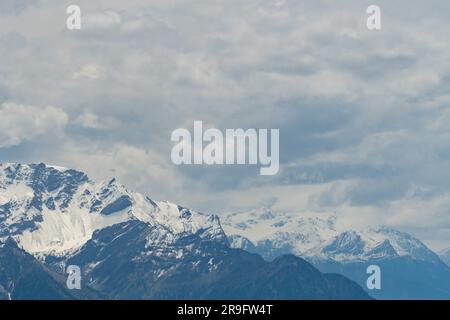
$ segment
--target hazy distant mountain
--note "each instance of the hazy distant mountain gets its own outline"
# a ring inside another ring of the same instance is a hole
[[[383,285],[381,290],[370,291],[371,295],[377,298],[388,299],[406,299],[410,298],[435,299],[450,299],[450,268],[442,261],[440,257],[419,240],[408,234],[385,226],[380,226],[358,230],[352,230],[339,228],[338,217],[334,215],[320,216],[306,216],[301,214],[274,212],[265,208],[248,212],[228,214],[222,217],[223,228],[229,236],[232,247],[240,248],[260,254],[267,259],[273,259],[281,255],[290,253],[304,258],[324,272],[335,272],[343,274],[356,281],[364,288],[368,277],[366,273],[367,265],[376,264],[381,267]]]
[[[6,242],[0,252],[5,257],[0,260],[0,265],[4,270],[8,277],[4,282],[0,281],[0,298],[56,298],[172,299],[203,299],[207,298],[252,299],[365,299],[370,297],[355,283],[340,275],[324,274],[302,259],[291,255],[283,256],[271,262],[264,261],[260,256],[238,249],[231,248],[217,216],[199,213],[167,202],[156,202],[145,196],[128,190],[114,179],[96,184],[84,174],[74,170],[40,164],[29,165],[5,164],[0,166],[0,241]],[[72,264],[80,266],[83,274],[82,280],[83,292],[66,290],[61,279],[65,279],[65,268]],[[26,288],[42,282],[36,290],[25,290],[29,295],[24,296],[11,289],[20,286]],[[17,269],[31,268],[32,279],[13,272]]]
[[[440,254],[441,259],[449,266],[450,266],[450,248],[448,248],[446,249],[441,251]]]

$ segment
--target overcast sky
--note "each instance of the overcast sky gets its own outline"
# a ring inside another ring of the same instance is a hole
[[[75,0],[0,0],[0,162],[42,162],[79,169],[98,181],[115,175],[128,187],[160,200],[168,200],[202,211],[217,213],[268,206],[276,209],[320,214],[334,212],[345,217],[349,225],[383,223],[411,232],[436,249],[450,246],[450,39],[450,1],[376,1],[382,10],[382,31],[369,31],[366,27],[366,8],[374,1],[222,0]],[[201,120],[208,126],[220,128],[280,128],[280,174],[271,177],[259,176],[259,167],[177,167],[170,162],[171,132],[179,127],[192,128],[193,120]],[[82,31],[66,30],[66,7],[77,3],[82,9]]]

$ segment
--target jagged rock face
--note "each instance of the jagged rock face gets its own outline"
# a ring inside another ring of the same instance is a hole
[[[12,269],[25,262],[33,268],[33,275],[43,280],[42,289],[52,297],[57,298],[166,299],[215,299],[219,298],[228,299],[369,299],[368,295],[355,283],[342,276],[324,275],[305,261],[295,256],[282,257],[272,262],[264,261],[261,257],[242,250],[231,248],[217,216],[199,213],[168,202],[159,202],[137,193],[128,190],[114,179],[96,184],[79,171],[41,164],[31,165],[6,164],[0,166],[0,241],[7,242],[0,247],[9,248],[14,242],[16,254],[12,255],[5,249],[5,259],[0,264],[6,274],[12,274]],[[86,291],[76,294],[67,291],[62,281],[67,265],[78,265],[82,271],[82,282]],[[27,286],[30,280],[16,274],[4,282],[0,282],[0,299],[11,297],[11,284],[23,283]],[[40,298],[42,291],[31,291],[29,297]],[[24,298],[13,294],[12,298]]]

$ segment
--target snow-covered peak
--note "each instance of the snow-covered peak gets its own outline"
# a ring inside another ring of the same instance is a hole
[[[73,174],[77,173],[83,175],[83,173],[75,170],[59,166],[50,165],[42,163],[25,164],[17,163],[0,163],[0,181],[10,181],[30,180],[32,177],[40,174],[43,175],[61,174],[62,175],[68,171]]]
[[[90,180],[84,173],[69,169],[41,164],[24,165],[18,164],[2,164],[0,168],[0,240],[10,236],[14,237],[24,249],[33,254],[60,254],[77,249],[90,239],[95,231],[116,224],[131,220],[139,220],[149,224],[161,232],[170,233],[173,240],[184,234],[196,234],[202,237],[223,240],[225,236],[216,216],[197,213],[168,202],[157,202],[141,194],[130,191],[115,179],[108,180],[97,183]]]
[[[221,217],[223,228],[228,235],[239,235],[249,239],[253,244],[272,242],[277,247],[290,248],[290,252],[294,254],[302,254],[312,249],[319,244],[322,244],[325,240],[337,235],[336,226],[336,215],[319,216],[298,214],[287,212],[275,212],[265,208],[261,208],[253,211],[227,214]]]
[[[313,260],[332,260],[342,262],[375,260],[401,256],[408,256],[418,260],[435,261],[439,260],[436,254],[426,247],[422,242],[408,234],[385,226],[377,226],[366,228],[349,229],[339,222],[339,217],[335,214],[319,214],[315,215],[309,214],[286,212],[276,212],[264,209],[259,209],[248,212],[227,214],[222,219],[224,229],[229,236],[232,247],[248,248],[260,253],[270,260],[280,254],[291,253]]]

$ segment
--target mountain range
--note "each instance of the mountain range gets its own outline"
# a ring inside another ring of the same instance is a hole
[[[268,261],[284,254],[292,254],[304,258],[323,272],[334,272],[342,274],[355,281],[366,289],[367,267],[371,265],[380,266],[382,278],[382,289],[367,291],[374,297],[380,299],[450,299],[450,268],[447,264],[449,251],[442,252],[440,256],[434,252],[418,239],[407,233],[385,226],[374,226],[366,228],[352,229],[345,226],[336,214],[307,215],[298,213],[274,212],[267,207],[247,212],[225,214],[222,218],[223,228],[228,235],[232,247],[244,249],[261,255]]]
[[[269,261],[259,254],[232,247],[217,215],[200,213],[169,202],[159,202],[141,194],[128,190],[114,179],[96,183],[80,171],[42,164],[27,165],[17,164],[1,164],[0,170],[0,299],[372,299],[356,282],[342,275],[321,272],[309,262],[291,253],[278,255]],[[80,266],[82,290],[68,290],[66,268],[71,265]]]

